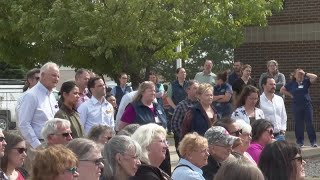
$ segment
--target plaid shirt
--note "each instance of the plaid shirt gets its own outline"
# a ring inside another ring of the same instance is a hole
[[[191,99],[187,98],[179,103],[174,111],[174,114],[173,114],[171,123],[172,127],[174,133],[180,137],[181,133],[181,125],[183,121],[186,111],[187,113],[188,108],[192,106],[198,102],[196,101],[192,101]]]

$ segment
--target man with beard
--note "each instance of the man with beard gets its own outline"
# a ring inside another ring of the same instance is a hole
[[[238,61],[240,60],[235,60],[233,66],[233,71],[230,75],[229,73],[228,79],[228,83],[232,86],[235,80],[236,80],[241,77],[241,70],[243,65],[242,62]]]
[[[267,76],[262,79],[262,84],[264,92],[261,94],[260,99],[260,109],[264,112],[265,118],[265,119],[269,121],[273,124],[274,128],[274,135],[275,139],[280,140],[285,140],[285,137],[284,137],[287,126],[287,116],[284,102],[283,98],[275,94],[276,88],[276,84],[274,78],[270,76]]]

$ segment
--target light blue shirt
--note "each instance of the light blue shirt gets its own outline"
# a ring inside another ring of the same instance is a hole
[[[203,171],[198,167],[192,164],[192,163],[185,159],[181,158],[177,166],[182,164],[184,165],[188,165],[189,167],[182,166],[175,169],[172,175],[172,179],[175,180],[205,180],[205,179],[202,174],[203,174]],[[192,169],[192,170],[189,168],[190,166]]]
[[[21,104],[19,109],[18,107],[19,115],[18,127],[22,135],[29,144],[34,148],[35,148],[41,145],[39,139],[44,139],[41,136],[41,131],[46,121],[54,118],[55,113],[59,110],[57,102],[53,93],[46,88],[40,81],[35,86],[26,92],[22,98]]]
[[[93,96],[92,95],[91,99],[81,104],[78,110],[80,117],[81,124],[83,125],[85,134],[87,134],[94,125],[106,125],[112,128],[114,128],[114,111],[112,106],[104,97],[102,102],[100,102]]]

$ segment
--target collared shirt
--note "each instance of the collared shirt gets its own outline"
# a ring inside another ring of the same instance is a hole
[[[213,87],[215,84],[216,74],[215,74],[211,72],[208,74],[203,73],[205,72],[198,72],[195,76],[194,80],[198,81],[200,83],[208,83],[212,85]]]
[[[186,165],[190,167],[181,166],[175,169],[172,175],[172,179],[175,180],[182,180],[180,179],[187,180],[205,180],[203,176],[203,172],[201,169],[190,162],[188,160],[181,158],[177,166],[182,165]]]
[[[280,93],[281,86],[282,87],[286,84],[286,80],[284,74],[283,74],[279,72],[275,74],[274,75],[269,73],[270,72],[264,72],[266,73],[262,73],[259,80],[259,90],[260,88],[261,92],[263,92],[263,88],[262,81],[263,78],[269,76],[273,77],[276,83],[276,91],[275,95],[276,94],[282,97],[284,95]]]
[[[231,118],[234,119],[240,119],[244,121],[250,125],[250,120],[246,113],[244,106],[242,106],[238,108],[232,113]],[[258,108],[255,108],[255,120],[262,119],[266,118],[265,117],[264,114],[262,110]]]
[[[89,100],[90,98],[88,96],[89,92],[87,88],[85,88],[84,91],[79,93],[79,97],[80,96],[78,100],[76,105],[76,109],[83,103]]]
[[[271,102],[266,96],[264,92],[260,97],[260,107],[263,112],[264,112],[265,118],[265,119],[269,121],[273,124],[275,133],[279,133],[281,129],[282,130],[286,130],[287,124],[287,116],[285,106],[283,99],[279,96],[275,94],[274,95]]]
[[[187,98],[179,103],[174,111],[172,118],[172,122],[171,120],[173,132],[179,136],[180,136],[181,132],[181,125],[183,121],[186,111],[187,113],[188,108],[194,105],[198,101],[192,101],[192,100]]]
[[[83,125],[85,134],[87,134],[94,125],[102,124],[100,125],[106,125],[112,128],[114,128],[114,111],[112,106],[104,97],[102,102],[100,102],[93,96],[92,95],[91,99],[81,104],[78,110],[80,117],[81,124]]]
[[[23,98],[20,108],[19,117],[19,121],[18,126],[22,135],[30,145],[34,148],[38,147],[42,143],[40,143],[39,139],[44,139],[41,136],[41,131],[46,121],[54,118],[55,113],[59,110],[57,102],[53,93],[46,88],[40,81],[34,87],[27,91]]]

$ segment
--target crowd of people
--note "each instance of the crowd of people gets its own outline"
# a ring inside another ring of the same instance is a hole
[[[250,76],[254,68],[235,60],[232,73],[220,72],[216,74],[212,73],[213,61],[205,60],[203,71],[196,74],[193,80],[186,80],[186,69],[180,67],[176,71],[176,79],[167,86],[161,84],[156,73],[150,72],[148,80],[140,83],[138,89],[134,90],[127,84],[129,76],[125,73],[119,74],[118,85],[111,89],[108,88],[102,78],[85,69],[77,69],[74,80],[63,82],[59,92],[60,98],[58,102],[52,92],[59,81],[59,67],[53,62],[46,63],[39,69],[33,69],[28,72],[23,94],[17,102],[16,108],[18,133],[0,132],[0,179],[21,180],[27,179],[36,180],[150,180],[261,180],[267,179],[296,180],[305,179],[304,169],[305,163],[301,155],[301,149],[304,145],[304,126],[305,122],[311,146],[317,147],[316,135],[312,124],[313,118],[312,106],[309,91],[310,85],[318,79],[315,74],[299,69],[294,70],[290,81],[286,83],[285,76],[279,72],[277,60],[267,61],[267,72],[262,73],[258,83]],[[287,115],[284,103],[285,98],[293,98],[293,115],[295,123],[296,143],[286,142]],[[176,167],[171,166],[167,136],[173,134],[177,154],[180,159]]]

